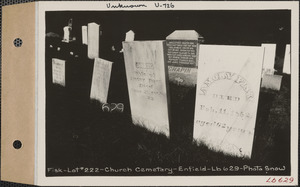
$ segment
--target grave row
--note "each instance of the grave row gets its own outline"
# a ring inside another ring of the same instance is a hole
[[[123,44],[123,50],[128,88],[132,120],[135,125],[143,126],[152,131],[170,136],[170,99],[169,82],[187,89],[196,88],[195,114],[194,116],[193,137],[197,142],[207,145],[210,149],[236,156],[249,158],[251,157],[260,88],[262,87],[276,90],[280,89],[282,76],[274,74],[274,68],[276,48],[276,44],[262,44],[262,46],[246,46],[208,45],[202,44],[203,38],[195,31],[176,31],[167,37],[165,41],[134,41],[134,33],[129,31]],[[95,99],[102,103],[107,103],[111,71],[113,62],[99,58],[99,25],[94,22],[82,27],[82,43],[88,45],[88,58],[94,59],[94,65],[90,95],[90,99]],[[52,58],[52,83],[65,86],[65,60]],[[286,45],[283,73],[290,74],[290,45]],[[70,30],[65,30],[68,38]]]

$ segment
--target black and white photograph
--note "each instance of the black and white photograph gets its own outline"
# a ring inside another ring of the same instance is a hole
[[[292,155],[292,121],[291,106],[293,85],[292,81],[293,70],[291,53],[293,49],[292,40],[292,9],[273,8],[267,9],[171,9],[176,3],[151,2],[157,8],[162,7],[166,9],[139,10],[149,4],[144,2],[128,3],[107,2],[102,4],[106,10],[63,10],[44,10],[44,45],[38,48],[44,48],[44,62],[45,116],[45,149],[44,174],[46,178],[75,177],[104,177],[119,176],[123,177],[230,176],[264,176],[264,184],[272,184],[273,176],[285,176],[281,180],[291,184],[296,179],[291,176],[293,166]]]

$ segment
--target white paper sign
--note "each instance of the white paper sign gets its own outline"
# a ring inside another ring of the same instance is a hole
[[[62,60],[54,58],[52,60],[52,81],[54,84],[58,84],[64,86],[65,86],[65,60]]]
[[[102,103],[107,103],[108,92],[109,88],[110,79],[112,66],[112,62],[102,59],[99,58],[95,58],[94,65],[91,89],[90,98],[93,99],[97,100]]]
[[[100,26],[98,24],[94,23],[89,23],[88,26],[88,40],[87,38],[88,44],[88,58],[92,59],[100,57],[99,56],[99,45],[100,31],[99,33]]]
[[[86,26],[82,26],[82,44],[88,45],[88,27]]]
[[[233,46],[200,45],[200,52],[199,57],[195,113],[194,126],[194,139],[207,145],[210,149],[224,152],[225,154],[234,155],[240,157],[251,157],[252,148],[255,125],[260,85],[263,57],[263,47]]]
[[[286,47],[284,60],[283,69],[283,73],[290,74],[291,74],[291,70],[290,65],[291,65],[290,54],[290,44],[287,44]]]
[[[263,75],[266,74],[273,75],[274,73],[274,68],[276,53],[276,44],[263,44],[261,45],[264,49],[264,53],[263,70]]]
[[[167,67],[164,60],[163,41],[135,41],[131,42],[123,42],[124,55],[129,94],[132,119],[134,124],[143,126],[148,129],[155,132],[162,133],[169,137],[169,122],[168,101],[167,78],[166,80]]]

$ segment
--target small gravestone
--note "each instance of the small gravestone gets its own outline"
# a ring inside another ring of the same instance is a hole
[[[109,86],[111,74],[112,66],[112,62],[103,59],[97,58],[95,58],[94,65],[92,80],[91,90],[90,97],[92,99],[94,99],[100,102],[101,103],[107,103],[107,101]]]
[[[82,44],[87,45],[88,45],[88,27],[86,26],[82,26]]]
[[[199,46],[198,43],[200,38],[202,38],[196,31],[192,30],[177,30],[166,37],[166,59],[168,66],[169,80],[174,83],[178,85],[193,86],[196,84],[197,75],[198,51]]]
[[[287,44],[286,46],[284,60],[283,69],[283,73],[290,74],[291,74],[291,70],[290,67],[291,63],[290,56],[291,58],[290,49],[290,44]]]
[[[134,41],[135,33],[131,30],[126,33],[125,41],[130,42],[130,41]]]
[[[274,67],[276,54],[276,44],[264,44],[260,45],[264,48],[264,56],[263,65],[262,78],[265,74],[272,75],[273,75],[275,71]]]
[[[100,30],[100,26],[98,24],[94,23],[89,23],[88,26],[88,34],[87,38],[88,46],[88,58],[92,59],[100,57],[99,56],[99,46]]]
[[[70,35],[70,27],[69,26],[65,26],[63,29],[64,33],[63,42],[68,43],[69,43]]]
[[[54,84],[58,84],[59,85],[64,86],[66,85],[65,76],[65,60],[62,60],[54,58],[52,60],[52,81]]]
[[[267,74],[263,76],[261,87],[263,88],[279,91],[281,87],[282,77],[281,75],[267,75]]]
[[[132,118],[132,122],[137,125],[143,126],[151,131],[164,134],[169,137],[169,126],[168,89],[166,72],[167,74],[166,64],[164,58],[164,41],[133,41],[131,42],[123,42],[124,57],[128,87],[130,103]]]
[[[194,126],[194,139],[206,145],[211,149],[216,151],[220,151],[226,154],[241,157],[245,157],[250,158],[251,156],[259,94],[263,57],[263,47],[233,46],[200,45],[200,52],[199,57],[196,99]]]

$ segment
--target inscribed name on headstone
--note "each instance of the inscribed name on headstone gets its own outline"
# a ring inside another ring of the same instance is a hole
[[[261,45],[264,49],[264,54],[263,67],[262,78],[265,74],[272,75],[273,75],[275,70],[274,69],[275,60],[276,54],[276,44],[263,44]]]
[[[89,23],[88,26],[88,40],[87,38],[88,44],[88,58],[92,59],[100,57],[99,56],[99,46],[100,30],[99,31],[100,27],[98,24],[94,23]]]
[[[282,76],[280,75],[267,75],[266,73],[262,79],[261,87],[264,88],[268,89],[275,90],[279,91],[281,87]]]
[[[66,85],[65,78],[65,60],[62,60],[54,58],[52,60],[52,81],[54,84],[58,84],[62,86],[65,86]]]
[[[125,41],[129,42],[130,41],[134,41],[135,33],[131,30],[127,32],[125,37]]]
[[[197,74],[198,52],[199,45],[198,44],[199,35],[196,31],[192,30],[177,30],[172,33],[166,38],[166,59],[168,66],[169,80],[174,83],[180,85],[194,86],[196,83]]]
[[[284,60],[283,69],[283,73],[290,74],[291,74],[291,70],[290,67],[291,63],[290,56],[291,58],[290,49],[290,44],[287,44],[286,46]]]
[[[164,134],[169,137],[169,125],[168,98],[167,71],[164,59],[163,41],[134,41],[132,42],[123,42],[124,55],[126,72],[129,94],[130,104],[133,123],[144,127],[152,131]]]
[[[88,45],[88,27],[86,26],[82,26],[82,44]]]
[[[197,86],[194,125],[194,132],[193,137],[199,142],[203,143],[213,150],[221,151],[225,154],[234,155],[240,157],[251,157],[258,101],[261,77],[263,57],[263,47],[233,46],[200,45]]]
[[[112,62],[103,59],[97,58],[95,58],[94,63],[94,67],[93,72],[91,89],[90,98],[93,99],[97,100],[102,103],[107,103],[108,92],[109,88],[110,78],[111,76]]]

